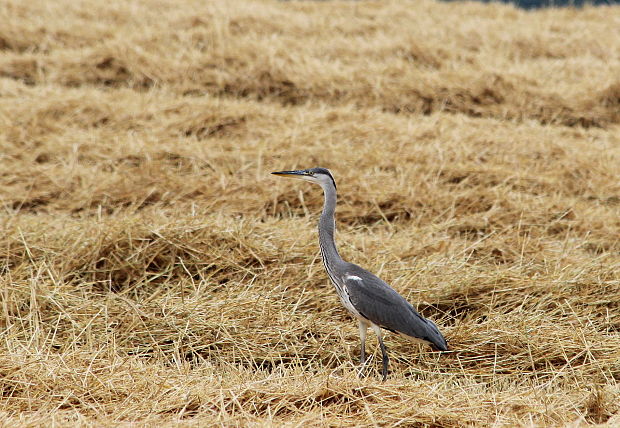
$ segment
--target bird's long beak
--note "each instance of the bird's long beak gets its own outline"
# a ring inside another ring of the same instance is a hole
[[[291,176],[294,178],[301,178],[311,175],[305,170],[294,170],[292,171],[284,171],[272,172],[271,174],[275,175],[286,176]]]

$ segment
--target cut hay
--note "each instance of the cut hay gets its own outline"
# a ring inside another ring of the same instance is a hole
[[[620,424],[620,28],[619,7],[521,11],[507,5],[421,1],[368,2],[40,1],[10,0],[0,5],[0,296],[0,424],[7,426],[492,426]],[[441,354],[388,334],[385,341],[393,360],[387,382],[380,382],[375,337],[368,337],[369,377],[358,378],[359,339],[356,324],[341,306],[324,273],[318,252],[316,221],[323,199],[317,187],[272,178],[270,171],[315,166],[330,167],[338,182],[337,238],[343,257],[380,275],[440,326],[452,350]]]

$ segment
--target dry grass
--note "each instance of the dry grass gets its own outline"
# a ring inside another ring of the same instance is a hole
[[[8,0],[0,3],[0,252],[0,423],[7,426],[262,425],[313,426],[405,425],[410,426],[620,424],[620,37],[619,7],[524,11],[509,6],[434,2],[269,2]],[[269,176],[271,170],[318,166],[330,167],[339,183],[338,236],[343,256],[381,275],[443,328],[452,351],[439,354],[389,335],[386,342],[392,356],[391,376],[381,384],[374,335],[367,348],[375,353],[368,378],[358,379],[354,371],[359,351],[357,328],[337,300],[319,261],[315,221],[323,199],[318,188]]]

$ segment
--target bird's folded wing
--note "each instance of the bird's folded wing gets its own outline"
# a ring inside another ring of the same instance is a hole
[[[411,304],[386,283],[372,274],[360,269],[346,274],[343,279],[345,283],[347,293],[352,304],[361,315],[383,328],[415,338],[426,341],[440,349],[448,349],[445,340],[435,325],[420,315]]]

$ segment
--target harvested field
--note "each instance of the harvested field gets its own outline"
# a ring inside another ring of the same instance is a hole
[[[0,12],[0,426],[418,426],[620,426],[620,7],[523,11],[507,5],[429,1],[335,2],[95,0],[4,0]],[[392,370],[386,382],[380,382],[380,354],[373,334],[366,347],[372,358],[367,378],[355,374],[360,351],[357,325],[341,306],[322,268],[315,225],[323,202],[319,187],[268,175],[272,170],[329,167],[338,182],[337,238],[342,256],[378,274],[439,325],[452,349],[442,354],[387,333]]]

